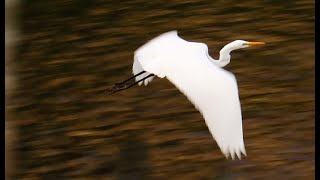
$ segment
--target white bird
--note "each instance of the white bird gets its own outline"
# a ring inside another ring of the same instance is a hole
[[[159,36],[151,40],[136,50],[134,56],[133,69],[132,69],[134,76],[130,79],[135,78],[136,82],[128,86],[123,84],[128,80],[116,84],[114,92],[126,89],[138,83],[148,85],[156,75],[161,78],[165,77],[173,84],[190,100],[203,116],[210,132],[224,155],[228,158],[230,154],[233,160],[236,154],[241,160],[241,153],[246,155],[246,152],[243,137],[241,107],[239,97],[237,83],[234,75],[222,68],[230,63],[230,52],[234,50],[252,46],[266,44],[263,42],[250,42],[242,40],[237,40],[230,43],[223,47],[220,51],[220,56],[219,60],[215,60],[209,55],[207,45],[203,43],[189,42],[179,37],[176,31],[170,31]]]

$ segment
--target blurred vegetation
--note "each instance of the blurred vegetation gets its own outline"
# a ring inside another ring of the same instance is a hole
[[[314,1],[308,0],[284,1],[263,0],[249,1],[219,0],[215,1],[203,0],[172,1],[168,2],[136,0],[128,1],[94,0],[68,0],[54,1],[26,0],[21,2],[18,16],[20,32],[14,70],[17,84],[7,105],[17,129],[16,164],[14,179],[210,179],[314,179],[314,47]],[[134,50],[150,39],[164,32],[176,29],[185,40],[207,43],[211,56],[217,59],[219,50],[226,44],[236,39],[267,42],[267,46],[232,52],[232,63],[225,68],[237,76],[242,107],[245,143],[248,156],[242,160],[226,160],[208,131],[203,119],[190,102],[171,84],[165,79],[156,79],[148,86],[137,87],[112,95],[102,94],[109,86],[130,76]]]

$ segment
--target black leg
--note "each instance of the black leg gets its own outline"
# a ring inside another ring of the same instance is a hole
[[[141,72],[123,81],[118,83],[115,84],[117,85],[118,84],[122,84],[140,75],[146,73],[146,71],[141,71]]]
[[[155,76],[154,74],[149,74],[149,75],[136,82],[129,84],[118,83],[114,85],[109,89],[108,89],[106,93],[108,94],[112,94],[118,92],[129,88],[139,83],[140,82],[141,82],[150,77]],[[128,81],[126,80],[127,81],[122,81],[124,82]]]

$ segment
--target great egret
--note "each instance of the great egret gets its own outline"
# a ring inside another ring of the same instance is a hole
[[[237,82],[233,74],[221,68],[227,65],[230,61],[230,52],[234,50],[252,46],[266,44],[263,42],[250,42],[242,40],[236,40],[224,46],[220,51],[220,56],[219,60],[215,60],[209,55],[207,45],[203,43],[189,42],[179,37],[176,31],[170,31],[159,36],[151,40],[134,52],[133,72],[134,76],[122,82],[116,84],[108,91],[112,93],[126,89],[138,83],[140,86],[143,82],[146,85],[151,82],[155,75],[161,78],[165,77],[173,84],[193,103],[203,116],[208,127],[213,137],[216,141],[222,152],[228,158],[230,154],[233,160],[236,154],[241,160],[241,153],[246,155],[246,152],[243,138],[241,108],[238,93]],[[129,85],[125,84],[128,80],[135,78],[135,82]]]

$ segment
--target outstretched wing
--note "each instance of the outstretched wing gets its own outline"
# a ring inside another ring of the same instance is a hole
[[[234,75],[231,73],[217,66],[210,61],[205,53],[196,53],[175,57],[179,59],[158,62],[155,60],[148,63],[141,61],[141,64],[146,71],[150,73],[153,73],[160,77],[165,77],[175,85],[195,106],[203,116],[208,127],[213,137],[216,141],[221,150],[227,158],[230,154],[233,160],[236,154],[241,159],[241,151],[245,156],[246,154],[243,137],[241,109],[239,98],[237,83]]]
[[[216,141],[221,150],[227,158],[230,154],[233,160],[235,155],[236,153],[239,159],[241,157],[241,152],[246,155],[246,153],[243,138],[242,123],[241,108],[238,93],[237,83],[233,74],[213,64],[202,63],[198,62],[190,63],[192,59],[187,59],[188,63],[183,65],[179,68],[175,68],[174,72],[168,71],[166,76],[195,106],[202,114],[209,129],[213,137]]]

